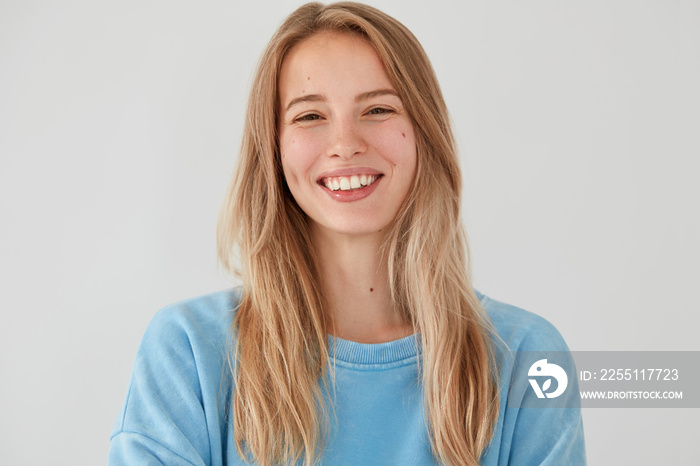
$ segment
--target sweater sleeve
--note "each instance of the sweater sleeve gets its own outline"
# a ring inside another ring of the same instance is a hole
[[[112,466],[164,464],[173,465],[210,465],[210,450],[207,425],[196,359],[190,340],[192,331],[185,315],[180,309],[167,308],[157,313],[144,335],[136,357],[127,396],[112,433],[108,464]]]
[[[122,431],[111,438],[111,442],[108,465],[113,466],[127,466],[131,465],[156,466],[166,465],[183,466],[189,466],[194,464],[172,451],[167,447],[162,445],[155,440],[149,438],[142,434]]]

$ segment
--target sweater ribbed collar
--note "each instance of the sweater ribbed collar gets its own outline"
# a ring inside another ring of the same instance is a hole
[[[328,345],[330,357],[340,361],[355,364],[388,364],[393,363],[414,357],[419,353],[419,344],[417,340],[417,335],[410,335],[401,339],[384,343],[374,344],[360,343],[343,339],[328,335]]]

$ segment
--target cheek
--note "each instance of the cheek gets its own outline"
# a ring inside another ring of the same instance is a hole
[[[416,143],[413,128],[410,124],[395,124],[388,127],[380,128],[372,134],[373,144],[384,156],[394,169],[411,174],[415,171],[416,161]]]
[[[282,166],[285,177],[290,188],[309,176],[313,164],[317,157],[318,151],[318,143],[311,137],[307,134],[301,134],[301,132],[291,132],[287,133],[283,132],[280,135],[280,149]]]

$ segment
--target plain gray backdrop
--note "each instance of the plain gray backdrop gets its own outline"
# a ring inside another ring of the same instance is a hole
[[[0,6],[0,359],[0,462],[4,464],[105,464],[110,431],[124,397],[138,341],[155,311],[166,304],[231,286],[216,266],[214,233],[217,213],[237,155],[252,72],[264,45],[285,16],[302,3],[295,1],[1,1]],[[476,288],[491,296],[533,311],[555,323],[573,350],[698,350],[700,234],[700,141],[700,0],[375,1],[371,3],[405,23],[424,45],[440,79],[457,133],[465,178],[464,215],[470,239]],[[589,464],[697,464],[700,417],[698,409],[586,409],[584,415]]]

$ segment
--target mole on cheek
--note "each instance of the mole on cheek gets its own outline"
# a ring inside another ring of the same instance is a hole
[[[370,292],[373,292],[373,288],[370,288]]]
[[[307,80],[310,80],[310,77],[307,77]]]

